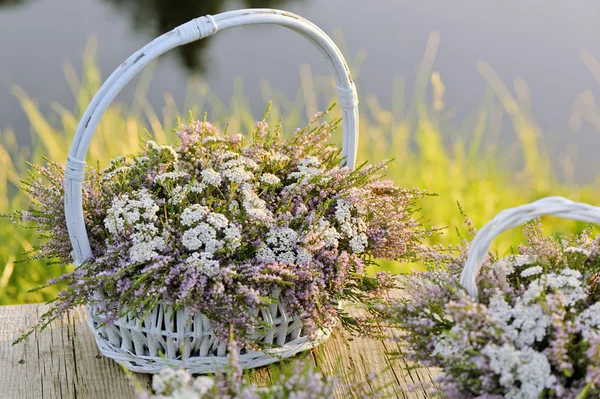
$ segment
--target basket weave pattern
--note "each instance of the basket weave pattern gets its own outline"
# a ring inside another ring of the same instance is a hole
[[[158,305],[142,320],[127,316],[121,318],[109,325],[100,322],[101,318],[96,307],[88,306],[89,319],[88,324],[94,335],[101,353],[112,358],[132,371],[156,373],[166,366],[165,357],[171,366],[184,366],[192,373],[201,374],[213,372],[221,366],[227,364],[227,342],[220,341],[213,332],[210,319],[202,314],[196,314],[190,317],[184,308],[174,312],[167,302]],[[244,351],[239,354],[240,365],[244,368],[253,368],[270,364],[312,348],[328,338],[330,330],[319,330],[316,336],[309,339],[303,332],[302,322],[299,318],[288,314],[283,303],[279,301],[265,309],[255,310],[255,314],[272,327],[265,334],[257,338],[258,342],[275,348],[262,351]]]

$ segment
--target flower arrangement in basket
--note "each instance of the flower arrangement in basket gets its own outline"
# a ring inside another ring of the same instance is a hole
[[[459,257],[437,252],[430,254],[430,271],[404,276],[400,283],[403,294],[401,298],[383,306],[387,321],[400,329],[397,338],[405,342],[410,359],[429,366],[443,368],[437,382],[444,398],[525,398],[598,398],[600,391],[600,237],[592,238],[590,227],[578,236],[553,238],[543,236],[539,223],[528,224],[524,230],[528,243],[519,247],[517,254],[502,258],[488,257],[489,246],[494,237],[506,230],[547,214],[600,224],[600,208],[570,201],[560,197],[550,197],[525,205],[503,211],[477,233],[469,248],[467,242]]]
[[[365,268],[374,263],[374,258],[407,259],[425,233],[411,217],[414,200],[422,194],[395,187],[391,182],[379,180],[386,163],[354,168],[358,130],[356,93],[341,53],[325,34],[306,20],[292,14],[271,10],[242,10],[194,20],[150,43],[127,60],[105,83],[87,108],[76,132],[65,170],[57,163],[36,167],[27,188],[35,201],[32,209],[19,215],[22,220],[36,222],[47,240],[37,255],[69,264],[74,257],[75,270],[48,284],[59,282],[66,286],[36,327],[42,328],[75,306],[87,305],[90,325],[101,352],[136,372],[157,372],[168,365],[182,365],[195,373],[211,372],[225,363],[230,325],[241,344],[240,365],[245,368],[262,366],[310,348],[326,338],[338,319],[353,330],[368,328],[368,318],[350,318],[339,305],[342,299],[366,303],[394,284],[389,274],[367,275]],[[172,147],[149,140],[141,154],[113,159],[105,169],[85,167],[85,154],[99,118],[120,89],[150,60],[169,49],[229,27],[255,23],[276,23],[300,32],[325,53],[334,73],[341,101],[344,144],[342,151],[325,143],[340,121],[324,122],[320,116],[285,140],[280,125],[271,130],[263,119],[249,137],[224,133],[205,120],[178,125],[179,142]]]

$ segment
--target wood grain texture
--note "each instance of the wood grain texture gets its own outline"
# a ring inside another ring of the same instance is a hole
[[[0,306],[0,395],[1,399],[26,398],[88,398],[92,399],[133,398],[134,390],[125,373],[117,363],[100,355],[87,324],[87,314],[83,308],[78,308],[63,319],[54,323],[42,332],[35,334],[13,347],[11,343],[36,322],[39,316],[47,310],[47,305],[34,305]],[[326,343],[309,353],[302,354],[296,357],[309,360],[328,376],[337,376],[343,385],[349,386],[361,381],[378,390],[391,398],[428,398],[431,384],[437,372],[426,368],[414,369],[400,359],[392,359],[386,352],[402,350],[400,346],[389,341],[368,339],[353,337],[342,329],[338,329]],[[262,386],[269,385],[282,366],[277,364],[249,371],[247,378],[250,382]],[[149,386],[150,376],[136,373],[134,377],[144,388]],[[349,395],[339,392],[336,397],[346,399]]]

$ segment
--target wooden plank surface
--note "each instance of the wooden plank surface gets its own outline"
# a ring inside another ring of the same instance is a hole
[[[47,309],[46,305],[0,306],[0,399],[23,398],[88,398],[92,399],[133,398],[134,391],[124,372],[117,363],[100,355],[92,335],[87,326],[87,316],[84,308],[78,308],[62,320],[56,322],[42,332],[34,334],[21,343],[12,346],[13,340],[35,323],[39,316]],[[390,358],[386,352],[399,350],[394,344],[388,341],[353,337],[339,327],[325,344],[309,353],[298,356],[313,362],[325,374],[338,376],[342,384],[350,385],[360,381],[379,389],[389,398],[428,398],[431,384],[437,372],[423,368],[413,369],[405,361]],[[281,366],[273,365],[252,371],[247,375],[250,381],[259,385],[269,385],[274,369]],[[136,373],[133,377],[144,387],[149,386],[150,376]],[[347,395],[339,393],[336,397],[346,399]]]

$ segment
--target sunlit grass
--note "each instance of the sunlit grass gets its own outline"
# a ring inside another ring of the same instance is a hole
[[[396,159],[389,168],[389,177],[402,186],[420,188],[439,195],[424,200],[421,215],[431,224],[449,227],[442,235],[433,239],[434,243],[456,244],[459,238],[454,229],[462,230],[463,218],[458,209],[458,202],[478,228],[502,209],[522,204],[547,195],[564,195],[571,199],[597,204],[597,186],[578,187],[559,183],[552,171],[552,162],[542,149],[543,135],[533,117],[521,107],[519,99],[524,83],[520,81],[512,92],[486,63],[477,66],[488,85],[481,104],[471,121],[457,128],[451,118],[452,112],[444,102],[445,88],[440,76],[432,67],[439,40],[435,33],[429,41],[421,66],[414,95],[406,95],[402,78],[394,80],[391,107],[384,108],[375,96],[361,95],[361,112],[359,161],[375,162],[388,158]],[[172,140],[177,115],[187,116],[189,109],[196,116],[201,116],[205,109],[210,109],[209,119],[222,127],[229,122],[229,131],[249,132],[259,115],[252,115],[248,99],[244,96],[241,81],[236,79],[233,97],[228,105],[217,98],[202,80],[191,79],[185,102],[179,104],[169,93],[165,94],[164,108],[152,109],[146,97],[152,71],[146,70],[138,83],[132,106],[113,104],[103,117],[90,147],[88,161],[106,163],[111,157],[137,152],[146,128],[160,143]],[[0,214],[25,207],[29,199],[17,190],[26,170],[25,160],[41,164],[44,157],[64,162],[79,118],[102,82],[96,62],[93,41],[84,53],[82,73],[78,75],[73,66],[65,66],[65,74],[75,99],[75,109],[69,110],[58,104],[52,104],[52,115],[43,114],[32,99],[19,86],[10,88],[31,123],[31,147],[18,146],[14,131],[2,130],[0,145]],[[36,244],[35,232],[2,219],[0,229],[0,304],[38,302],[52,298],[57,292],[50,290],[28,294],[28,290],[65,271],[59,266],[50,266],[38,261],[16,263]],[[289,98],[271,88],[267,81],[261,83],[263,99],[275,101],[268,120],[272,125],[281,118],[289,132],[301,125],[318,110],[320,104],[330,104],[336,99],[332,78],[313,76],[308,66],[301,67],[302,86],[294,98]],[[518,144],[518,152],[499,146],[499,125],[507,115]],[[582,223],[552,219],[545,224],[548,231],[577,231],[585,227]],[[517,229],[501,236],[495,244],[499,252],[505,252],[523,238]],[[383,266],[394,271],[407,271],[413,266],[387,263]],[[356,66],[364,56],[361,52],[352,63]],[[341,133],[337,132],[332,141],[341,142]],[[588,64],[591,55],[585,54]]]

